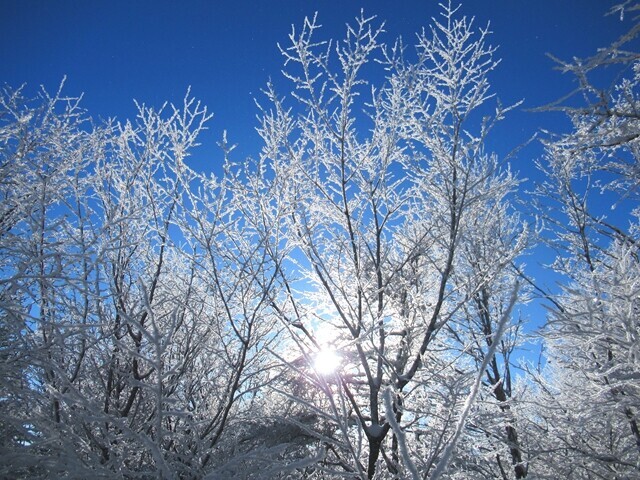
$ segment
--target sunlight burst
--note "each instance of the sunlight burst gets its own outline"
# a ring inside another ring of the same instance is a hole
[[[314,370],[319,374],[324,376],[328,376],[334,374],[340,365],[341,361],[341,357],[333,350],[327,349],[323,349],[315,355],[314,366]]]

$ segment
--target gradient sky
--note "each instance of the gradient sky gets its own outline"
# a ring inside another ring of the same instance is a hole
[[[318,12],[324,38],[343,38],[345,23],[351,21],[364,7],[365,13],[386,21],[387,38],[390,43],[400,34],[407,42],[439,12],[437,1],[340,1],[282,0],[260,1],[233,0],[189,1],[148,0],[139,1],[0,0],[0,82],[15,87],[26,82],[32,93],[42,84],[50,91],[55,90],[63,77],[67,76],[65,92],[71,95],[84,93],[83,105],[93,117],[129,118],[134,114],[133,99],[158,107],[166,100],[179,103],[188,87],[215,115],[200,150],[218,157],[215,145],[223,129],[228,130],[230,140],[240,144],[235,156],[255,155],[260,147],[255,131],[257,110],[253,100],[269,78],[279,79],[282,60],[276,43],[285,44],[292,24],[300,25],[305,16]],[[524,108],[540,106],[560,97],[572,88],[571,79],[553,70],[553,62],[546,57],[547,51],[563,59],[587,55],[610,42],[629,27],[629,20],[621,22],[619,16],[603,16],[615,2],[599,0],[467,0],[463,5],[463,13],[476,17],[477,26],[491,21],[492,43],[498,46],[502,63],[491,78],[494,91],[505,104],[525,99]],[[519,145],[541,126],[549,127],[550,118],[522,110],[511,115],[494,136],[491,147],[504,153]],[[528,171],[529,157],[518,170]]]
[[[230,141],[240,144],[232,157],[238,160],[258,154],[261,143],[255,130],[257,109],[254,101],[270,77],[281,83],[282,58],[276,43],[286,45],[292,24],[299,26],[307,15],[318,13],[322,39],[343,39],[345,27],[364,7],[365,13],[386,21],[386,39],[391,43],[400,34],[410,44],[416,33],[440,12],[437,1],[257,0],[213,0],[209,1],[127,0],[97,1],[87,0],[0,0],[0,82],[15,87],[27,82],[27,93],[33,95],[42,84],[50,91],[56,90],[63,76],[67,77],[65,93],[72,95],[84,94],[83,105],[94,118],[114,117],[124,120],[136,114],[133,99],[157,107],[166,101],[180,103],[189,85],[193,94],[215,114],[191,162],[197,169],[214,170],[221,164],[222,155],[215,145],[226,128]],[[525,103],[494,131],[488,148],[504,155],[525,141],[541,128],[555,130],[568,126],[561,114],[533,113],[525,110],[555,101],[576,87],[571,77],[553,70],[554,63],[545,55],[549,52],[562,59],[589,56],[618,37],[630,27],[631,21],[604,15],[618,0],[466,0],[461,11],[475,17],[478,27],[491,23],[492,44],[499,46],[498,55],[503,61],[490,78],[494,92],[506,105],[524,99]],[[519,153],[513,162],[513,169],[529,179],[526,189],[540,176],[532,165],[542,149],[533,143]],[[545,275],[534,266],[546,257],[539,250],[529,263],[536,278]],[[534,325],[540,324],[545,312],[539,309],[530,313]]]

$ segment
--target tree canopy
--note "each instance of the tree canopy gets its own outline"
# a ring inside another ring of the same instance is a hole
[[[489,83],[499,60],[488,31],[449,2],[410,47],[400,41],[384,43],[382,23],[361,13],[338,42],[325,40],[315,16],[294,29],[282,48],[284,80],[269,83],[257,103],[262,149],[256,158],[237,160],[226,136],[219,142],[225,165],[219,176],[190,167],[190,155],[212,115],[188,91],[181,105],[138,106],[136,119],[96,121],[62,85],[53,95],[44,88],[32,99],[27,87],[5,87],[0,96],[0,475],[6,478],[318,479],[633,478],[640,476],[640,276],[638,206],[640,134],[637,6],[628,2],[613,9],[631,25],[627,33],[587,59],[557,60],[559,69],[576,77],[576,89],[546,108],[565,113],[570,129],[539,132],[544,154],[535,160],[542,180],[529,192],[506,159],[487,148],[495,127],[520,105],[503,106]],[[537,278],[527,267],[544,244],[554,259]],[[537,329],[526,322],[543,305],[547,321]],[[538,364],[523,354],[536,341],[544,349]]]

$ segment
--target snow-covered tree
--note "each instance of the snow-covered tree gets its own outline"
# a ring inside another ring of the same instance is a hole
[[[443,474],[478,388],[470,388],[485,369],[461,367],[445,329],[456,323],[462,309],[472,307],[489,287],[501,280],[502,313],[478,331],[474,322],[468,324],[482,340],[487,362],[491,360],[510,316],[517,281],[502,274],[524,248],[525,227],[509,214],[507,195],[519,184],[496,157],[484,151],[484,138],[507,109],[496,108],[493,116],[476,122],[473,115],[483,111],[491,96],[487,77],[497,64],[487,40],[488,33],[448,5],[431,28],[418,36],[415,57],[399,42],[390,47],[382,43],[383,30],[370,18],[360,16],[340,43],[316,41],[318,23],[308,18],[301,29],[290,34],[291,45],[282,50],[293,95],[282,98],[272,83],[265,91],[271,106],[264,108],[260,131],[265,143],[260,162],[265,184],[272,196],[264,206],[282,212],[282,242],[289,257],[275,260],[286,292],[273,301],[282,321],[292,334],[291,344],[299,359],[288,364],[308,380],[309,387],[323,392],[326,406],[321,409],[298,394],[299,400],[333,427],[316,435],[325,459],[317,464],[317,471],[365,478]],[[494,210],[504,211],[505,244],[485,244],[477,224]],[[465,257],[465,249],[494,249],[490,259]],[[366,80],[378,60],[382,64],[381,83]],[[389,409],[384,406],[385,391],[390,393]],[[335,363],[329,370],[321,363]]]
[[[252,404],[248,401],[268,378],[266,350],[278,337],[268,313],[270,293],[276,279],[257,230],[243,220],[238,205],[242,192],[232,179],[207,177],[194,173],[185,162],[209,116],[206,110],[187,96],[182,109],[167,105],[158,111],[140,104],[136,121],[92,126],[78,106],[78,100],[43,94],[32,103],[23,99],[20,91],[6,91],[2,98],[2,231],[0,236],[2,343],[2,476],[59,477],[198,478],[220,464],[227,428],[243,419]]]
[[[545,136],[544,179],[536,192],[545,236],[557,251],[552,273],[562,289],[548,294],[526,272],[521,259],[535,236],[517,209],[520,183],[505,160],[485,149],[486,139],[509,110],[493,100],[488,78],[498,64],[488,33],[448,2],[430,27],[416,36],[414,48],[384,42],[384,27],[362,13],[339,43],[319,41],[320,27],[315,17],[293,30],[283,51],[286,78],[268,83],[257,127],[265,145],[257,158],[235,162],[226,134],[219,145],[226,158],[218,176],[192,170],[189,158],[211,115],[187,94],[181,106],[139,107],[135,120],[94,122],[82,109],[80,99],[43,91],[33,100],[25,99],[27,88],[3,90],[0,101],[0,476],[10,478],[308,478],[636,478],[640,467],[640,285],[638,185],[640,57],[632,48],[640,30],[637,19],[628,34],[590,58],[558,64],[577,78],[577,91],[550,107],[564,111],[572,124],[569,133]],[[548,323],[543,330],[545,361],[528,379],[516,378],[513,359],[522,345],[523,322],[532,292],[542,293],[549,303]],[[614,10],[629,16],[639,9],[628,2]]]
[[[553,267],[564,278],[562,294],[553,296],[546,333],[550,366],[538,378],[539,399],[530,418],[538,430],[536,453],[540,477],[555,478],[563,471],[581,478],[629,478],[637,475],[640,467],[640,431],[638,426],[640,407],[638,350],[639,346],[638,287],[638,161],[640,126],[638,119],[640,74],[638,53],[633,49],[640,27],[635,17],[628,33],[592,57],[559,63],[560,68],[575,75],[578,86],[575,93],[552,107],[565,111],[572,123],[571,132],[547,139],[545,159],[540,163],[548,178],[538,191],[558,254]],[[613,10],[633,16],[638,7],[627,2]],[[605,86],[608,78],[614,79],[610,86]]]
[[[455,321],[448,324],[447,329],[453,343],[462,354],[469,356],[477,368],[485,361],[504,312],[510,305],[510,289],[520,275],[520,269],[513,261],[514,257],[525,249],[533,235],[521,235],[521,221],[517,215],[507,209],[509,203],[498,191],[505,186],[496,182],[494,195],[476,211],[472,233],[461,242],[461,263],[454,279],[462,290],[468,289],[467,296],[472,300],[463,305]],[[486,477],[523,478],[527,476],[526,458],[513,410],[518,407],[513,362],[523,341],[523,320],[513,322],[503,336],[484,373],[482,393],[470,425],[467,465],[460,464],[459,468],[478,472]],[[521,304],[525,301],[525,288],[521,287],[520,294]],[[502,195],[508,194],[508,189],[502,189]]]

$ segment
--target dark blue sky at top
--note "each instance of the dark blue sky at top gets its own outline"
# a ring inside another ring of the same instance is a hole
[[[215,145],[223,129],[228,130],[230,139],[240,145],[235,156],[257,155],[260,140],[255,132],[257,110],[254,101],[269,78],[279,79],[283,60],[276,44],[286,45],[292,23],[299,27],[305,16],[318,12],[322,38],[343,38],[345,27],[364,8],[366,15],[375,15],[386,22],[386,39],[391,43],[399,34],[410,44],[418,31],[440,12],[437,1],[329,1],[289,0],[253,1],[239,0],[183,1],[152,0],[136,1],[88,1],[0,0],[0,82],[14,87],[26,82],[31,93],[41,84],[51,91],[55,90],[63,77],[67,76],[65,92],[71,95],[84,93],[83,105],[93,117],[131,118],[136,112],[132,99],[157,107],[165,101],[180,103],[188,87],[215,115],[198,154],[219,158]],[[621,22],[618,16],[603,16],[614,2],[599,0],[468,0],[463,5],[463,13],[475,17],[478,27],[491,21],[492,44],[499,45],[498,55],[503,61],[491,78],[493,90],[505,104],[525,99],[524,108],[540,106],[560,97],[572,88],[571,79],[553,70],[553,62],[546,57],[547,51],[561,58],[588,55],[610,42],[629,27],[629,20]],[[550,127],[551,117],[520,110],[499,128],[490,146],[504,154],[527,139],[538,127]],[[531,159],[520,159],[523,163],[515,169],[527,172]]]
[[[0,0],[0,83],[16,87],[27,82],[27,93],[33,95],[42,84],[50,91],[55,91],[64,75],[67,79],[64,92],[70,95],[84,94],[83,105],[94,118],[115,117],[121,121],[135,116],[134,99],[156,107],[167,101],[180,104],[188,87],[215,115],[191,162],[197,169],[218,170],[223,156],[215,145],[226,128],[230,140],[239,145],[232,158],[239,160],[259,154],[260,140],[255,130],[257,109],[254,101],[270,77],[287,93],[281,74],[282,58],[276,44],[286,45],[292,24],[300,26],[304,18],[318,12],[321,39],[343,39],[346,24],[359,14],[360,8],[386,22],[386,39],[390,44],[399,35],[410,45],[417,32],[441,12],[437,1],[368,0],[350,1],[272,0],[268,1],[226,0],[196,1],[124,0]],[[500,67],[490,76],[493,91],[506,105],[522,99],[526,102],[495,130],[488,147],[504,155],[527,140],[541,128],[556,130],[568,126],[562,115],[527,112],[561,97],[576,87],[572,77],[556,72],[547,52],[563,59],[588,56],[617,38],[630,27],[631,18],[621,22],[619,16],[603,16],[617,0],[466,0],[461,11],[476,18],[478,27],[491,23],[492,44],[499,46]],[[513,169],[529,179],[526,189],[539,177],[533,165],[542,150],[535,142],[520,151],[513,162]],[[545,263],[544,254],[540,252],[528,264]],[[544,312],[532,313],[534,324],[539,324]]]

